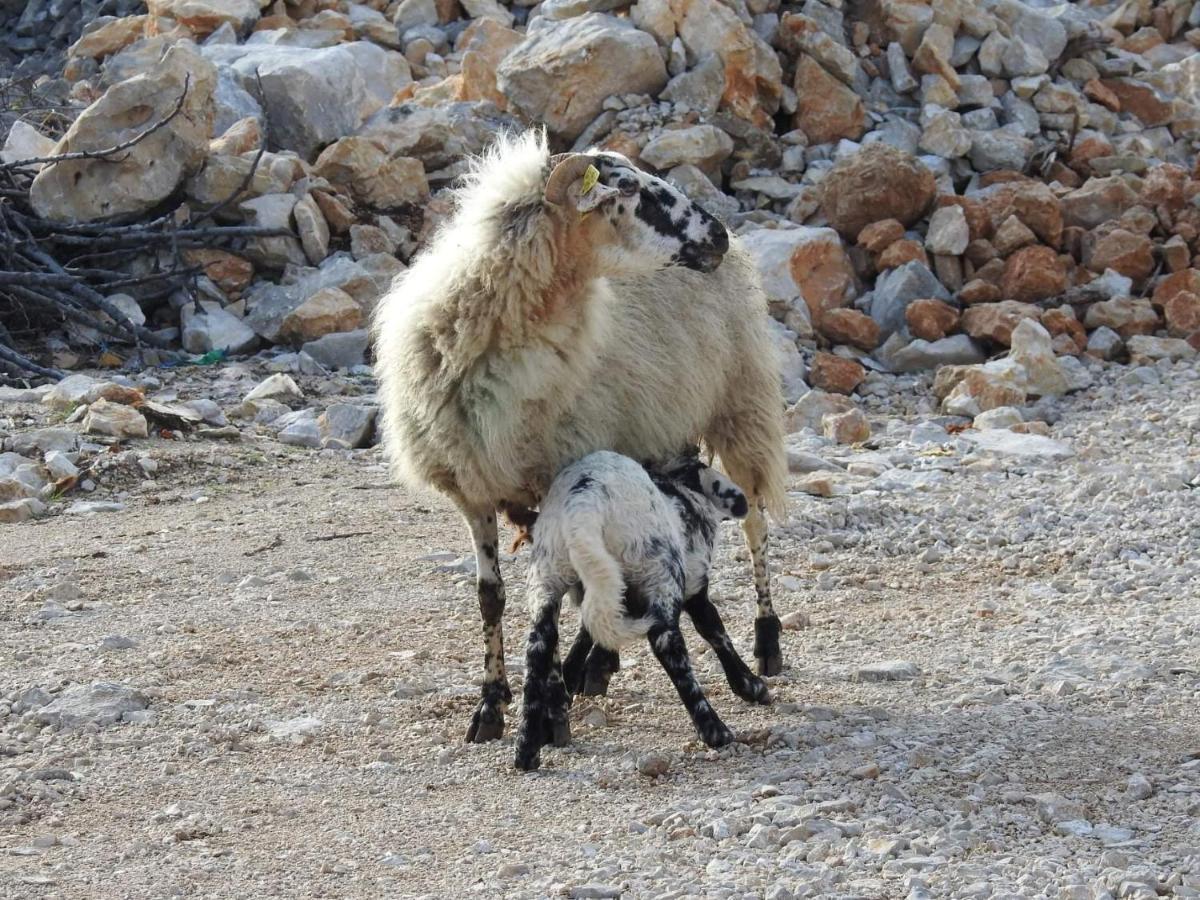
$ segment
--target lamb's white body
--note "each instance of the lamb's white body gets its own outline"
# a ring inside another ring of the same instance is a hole
[[[744,517],[749,510],[746,495],[726,477],[693,457],[683,457],[651,472],[628,457],[602,450],[562,469],[545,496],[534,531],[528,587],[531,626],[527,644],[524,706],[515,763],[521,769],[536,768],[540,747],[550,740],[560,744],[568,738],[567,693],[558,657],[558,615],[562,597],[568,592],[580,602],[583,634],[612,650],[646,636],[655,655],[670,676],[700,735],[711,746],[722,746],[733,736],[713,711],[693,673],[679,625],[681,611],[687,607],[702,636],[717,650],[734,690],[749,701],[768,702],[766,684],[752,675],[737,655],[707,595],[708,576],[721,520]]]
[[[744,486],[756,504],[745,526],[754,560],[760,622],[770,625],[761,663],[778,670],[778,621],[771,606],[765,561],[766,526],[759,505],[779,514],[784,507],[786,467],[782,439],[782,403],[776,354],[768,329],[766,302],[750,257],[734,242],[715,271],[693,271],[672,261],[703,267],[714,253],[703,233],[726,243],[725,229],[664,182],[638,171],[615,153],[588,157],[600,167],[605,203],[581,215],[562,197],[549,201],[549,155],[543,139],[528,135],[500,141],[459,192],[460,209],[382,301],[374,323],[384,442],[398,474],[411,484],[434,487],[456,501],[475,539],[487,647],[485,697],[488,736],[500,734],[502,701],[509,693],[504,675],[500,615],[505,603],[496,554],[496,509],[508,505],[536,506],[561,467],[595,450],[610,449],[641,459],[663,459],[701,438],[719,455],[731,478]]]

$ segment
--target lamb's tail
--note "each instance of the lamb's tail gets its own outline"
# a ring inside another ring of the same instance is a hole
[[[585,521],[572,520],[566,530],[569,560],[583,583],[584,593],[581,611],[582,623],[596,642],[610,649],[616,650],[646,635],[652,624],[650,619],[633,619],[627,615],[623,600],[625,585],[620,566],[603,542],[600,529]]]

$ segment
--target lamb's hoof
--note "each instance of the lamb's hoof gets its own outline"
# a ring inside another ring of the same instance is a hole
[[[526,772],[535,770],[540,767],[540,756],[537,750],[530,751],[524,748],[518,748],[514,760],[514,765],[518,770]]]
[[[504,732],[504,718],[502,710],[497,707],[481,704],[474,714],[466,735],[466,743],[483,743],[501,738]]]
[[[607,672],[598,672],[589,670],[586,674],[583,685],[579,693],[582,696],[606,696],[611,678],[611,673]]]
[[[764,705],[768,705],[772,702],[768,687],[762,679],[748,673],[740,683],[735,684],[731,683],[731,688],[740,698],[747,702]]]
[[[551,743],[556,747],[563,747],[568,746],[571,742],[571,734],[569,720],[565,718],[556,720],[551,723]]]
[[[759,676],[776,676],[782,671],[783,665],[779,639],[781,631],[780,619],[776,615],[755,619],[755,633],[754,652]]]

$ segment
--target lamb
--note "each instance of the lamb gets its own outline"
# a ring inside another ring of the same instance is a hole
[[[609,449],[640,459],[663,459],[701,438],[752,499],[744,526],[753,562],[758,603],[755,650],[760,673],[780,670],[779,625],[768,590],[766,513],[783,515],[786,474],[779,375],[762,292],[752,260],[716,221],[673,187],[612,152],[551,157],[543,133],[501,137],[475,165],[457,194],[457,210],[382,300],[373,323],[384,442],[401,480],[440,491],[455,502],[473,536],[485,648],[483,693],[466,736],[470,741],[499,738],[511,694],[504,667],[502,616],[506,599],[497,554],[497,509],[536,506],[560,468],[594,450]]]
[[[561,599],[568,590],[581,606],[582,633],[612,651],[646,636],[655,655],[668,674],[704,742],[714,748],[730,743],[734,737],[710,706],[694,676],[679,625],[681,611],[688,608],[705,638],[721,654],[731,653],[740,678],[730,674],[730,684],[747,699],[768,703],[766,684],[754,677],[735,652],[707,595],[709,573],[720,520],[746,517],[750,505],[739,487],[692,455],[681,456],[662,467],[648,470],[630,458],[602,450],[564,468],[546,493],[533,535],[532,557],[528,577],[528,598],[531,617],[521,723],[516,744],[515,765],[525,771],[539,767],[539,749],[550,741],[560,745],[569,740],[568,697],[558,657],[558,622]]]

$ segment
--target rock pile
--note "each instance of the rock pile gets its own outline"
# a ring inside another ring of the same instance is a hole
[[[556,0],[507,6],[494,0],[308,0],[151,0],[146,14],[96,18],[70,48],[64,75],[80,116],[51,153],[111,145],[154,118],[187,85],[185,113],[119,160],[83,160],[48,168],[35,181],[31,201],[45,217],[81,222],[147,213],[168,197],[182,196],[193,214],[211,208],[220,222],[277,227],[284,235],[249,239],[237,251],[189,250],[186,261],[202,268],[198,304],[179,297],[151,312],[156,328],[178,331],[186,350],[248,352],[265,345],[287,345],[310,367],[363,363],[364,323],[377,299],[449,208],[442,191],[500,127],[543,123],[559,147],[614,149],[668,178],[731,224],[757,258],[790,360],[790,399],[800,396],[808,364],[818,386],[845,394],[859,390],[866,372],[956,367],[940,380],[948,411],[973,413],[1076,387],[1086,380],[1084,357],[1135,362],[1192,358],[1200,347],[1200,105],[1191,86],[1200,75],[1200,4],[1185,0],[1047,6],[1019,0],[933,2],[874,0],[853,16],[840,0],[810,0],[785,7],[776,0]],[[8,135],[7,156],[48,143],[24,124]],[[984,361],[1011,348],[1019,333],[1027,343],[997,364]]]

